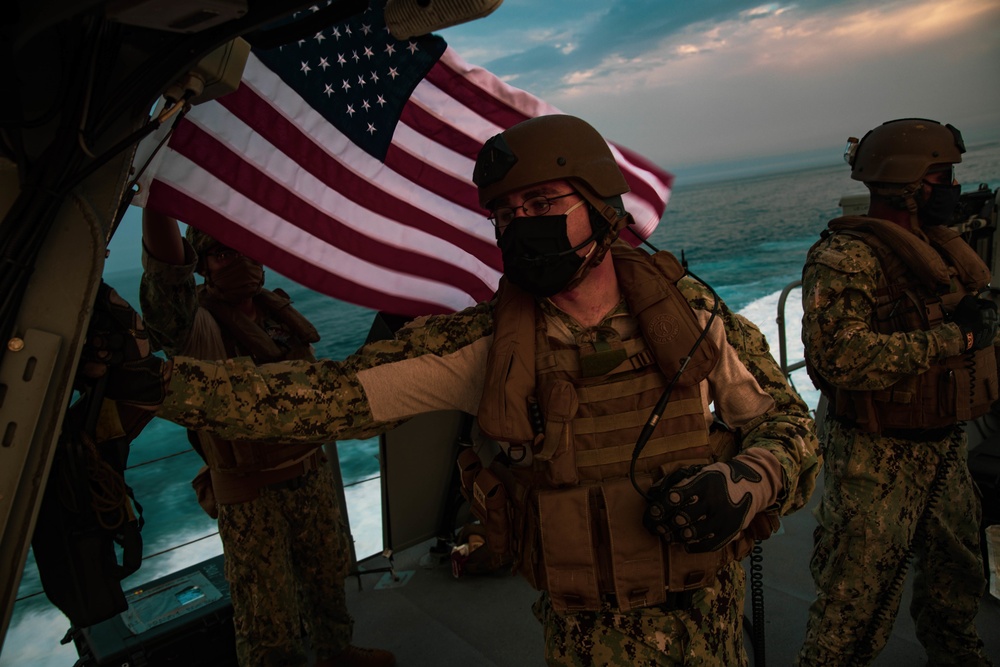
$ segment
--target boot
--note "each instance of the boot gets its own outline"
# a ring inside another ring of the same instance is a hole
[[[395,657],[391,652],[380,649],[363,648],[350,645],[338,655],[328,658],[317,659],[314,667],[394,667],[396,663]]]

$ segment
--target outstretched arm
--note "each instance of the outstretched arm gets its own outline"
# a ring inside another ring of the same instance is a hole
[[[133,404],[137,397],[160,417],[195,430],[209,431],[228,439],[282,442],[314,442],[371,437],[414,415],[435,410],[456,409],[475,413],[481,395],[486,353],[492,339],[492,309],[487,303],[453,315],[425,318],[401,330],[395,338],[368,344],[344,361],[321,360],[317,362],[294,361],[256,366],[247,357],[214,362],[178,357],[167,363],[141,350],[135,337],[123,334],[138,327],[134,311],[125,304],[123,309],[113,310],[116,318],[100,318],[107,326],[89,331],[85,359],[94,362],[86,372],[92,377],[109,370],[108,397]],[[110,342],[117,341],[124,349],[114,349]],[[121,358],[138,362],[122,366]]]

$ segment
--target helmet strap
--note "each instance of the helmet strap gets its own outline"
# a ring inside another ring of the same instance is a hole
[[[593,245],[584,257],[584,260],[577,272],[564,289],[572,289],[581,283],[589,273],[591,269],[601,264],[609,248],[618,235],[603,213],[589,203],[589,198],[585,197],[588,201],[588,211],[593,241]],[[603,234],[599,229],[602,225],[604,227]]]
[[[919,220],[919,210],[915,195],[922,189],[922,181],[902,185],[884,185],[868,184],[871,194],[886,198],[894,208],[908,210],[910,226],[912,231],[919,232],[921,228]]]

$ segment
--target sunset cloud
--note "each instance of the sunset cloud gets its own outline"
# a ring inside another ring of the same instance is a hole
[[[661,161],[702,161],[840,144],[847,132],[859,132],[890,118],[917,115],[940,118],[964,128],[1000,129],[1000,0],[887,1],[877,4],[860,0],[779,2],[722,1],[693,3],[634,0],[607,3],[594,0],[557,0],[543,4],[508,0],[494,15],[441,33],[461,55],[567,111],[587,117],[616,140],[639,147]]]

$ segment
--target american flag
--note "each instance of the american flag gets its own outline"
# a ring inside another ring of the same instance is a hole
[[[268,50],[253,49],[238,91],[192,108],[150,164],[137,202],[194,226],[308,288],[354,304],[406,316],[451,312],[492,297],[501,273],[500,254],[471,180],[475,158],[485,140],[525,118],[560,112],[552,106],[463,61],[438,35],[398,41],[389,34],[379,8],[370,8],[345,23],[331,26],[308,38]],[[656,228],[669,197],[672,176],[629,150],[611,145],[631,189],[624,202],[636,220],[635,233],[646,238]]]

